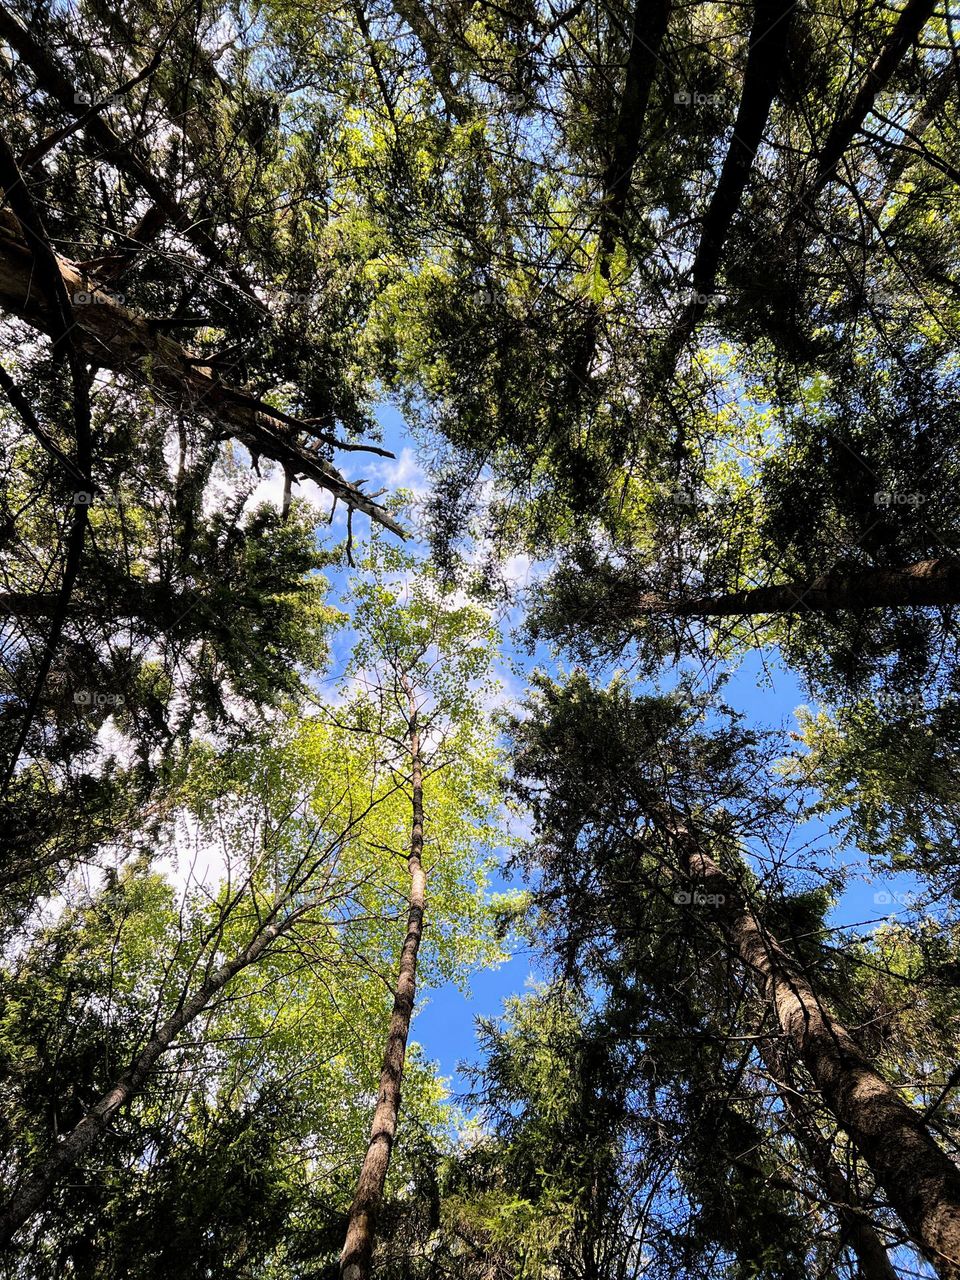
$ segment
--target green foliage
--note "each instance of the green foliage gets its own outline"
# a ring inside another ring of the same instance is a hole
[[[136,858],[110,873],[76,904],[80,881],[65,886],[54,916],[4,973],[5,1153],[9,1163],[29,1168],[122,1072],[158,1026],[213,967],[243,949],[273,911],[303,913],[292,933],[234,978],[171,1050],[170,1061],[79,1169],[86,1192],[58,1188],[19,1257],[39,1276],[70,1265],[78,1276],[184,1274],[267,1275],[304,1264],[319,1276],[334,1258],[367,1134],[402,927],[412,803],[396,683],[387,676],[403,668],[418,682],[425,744],[425,852],[430,891],[420,987],[454,981],[466,986],[471,971],[501,958],[485,887],[490,854],[498,839],[498,763],[482,700],[489,695],[490,623],[474,605],[447,603],[422,573],[404,590],[394,577],[415,567],[409,559],[387,554],[356,583],[358,643],[338,702],[274,720],[231,745],[194,740],[158,848],[145,831]],[[390,1195],[399,1195],[417,1163],[422,1133],[439,1143],[445,1122],[444,1089],[415,1045],[405,1071],[403,1128],[392,1165]]]
[[[954,894],[957,886],[957,854],[958,796],[956,782],[957,734],[960,727],[955,699],[951,696],[928,708],[920,696],[860,702],[839,709],[835,714],[800,710],[800,736],[804,750],[791,759],[787,770],[816,791],[815,812],[831,817],[845,845],[855,844],[880,866],[917,871],[940,893]]]
[[[652,6],[402,0],[333,4],[82,0],[6,6],[67,80],[5,43],[3,131],[55,248],[130,313],[117,338],[81,300],[71,320],[94,403],[89,460],[75,434],[76,379],[3,284],[6,387],[0,409],[0,751],[12,773],[0,804],[0,1093],[6,1192],[39,1166],[209,976],[278,921],[283,933],[204,1004],[127,1106],[52,1191],[10,1254],[10,1277],[331,1277],[370,1114],[403,919],[411,814],[408,742],[413,704],[425,758],[427,925],[419,978],[425,992],[499,962],[509,928],[525,929],[551,980],[483,1026],[475,1125],[462,1128],[424,1051],[412,1047],[377,1261],[384,1280],[679,1280],[684,1277],[847,1280],[857,1261],[759,1047],[777,1032],[709,904],[685,901],[668,820],[680,813],[888,1076],[956,1143],[956,928],[941,906],[956,894],[956,603],[880,606],[857,591],[870,574],[953,557],[960,488],[956,50],[950,16],[936,11],[895,58],[883,58],[900,18],[889,5],[796,7],[782,20],[783,52],[756,57],[751,8],[727,3],[670,6],[660,44]],[[614,660],[653,682],[683,659],[707,690],[752,649],[788,663],[816,698],[793,752],[713,698],[638,693],[628,675],[534,677],[526,706],[495,719],[498,628],[465,588],[494,600],[505,561],[519,551],[549,565],[524,627],[590,667]],[[338,514],[279,488],[257,451],[324,469],[379,433],[372,405],[387,395],[403,406],[433,474],[414,531],[432,542],[432,562],[373,536],[335,609],[328,589],[365,537],[351,522],[342,546],[323,530]],[[832,930],[828,911],[845,879],[813,818],[829,820],[843,855],[917,875],[930,915],[864,937]],[[842,604],[692,620],[680,604],[788,583],[799,594],[839,573],[852,587]],[[799,1064],[789,1062],[808,1121],[848,1174],[855,1200],[892,1240],[900,1228]],[[509,802],[533,832],[514,854],[527,892],[492,900],[488,882],[503,835],[503,727],[513,756]],[[0,237],[3,278],[26,265],[41,308],[44,276],[8,210]],[[90,502],[76,582],[65,573],[76,502],[75,459],[89,465]],[[752,147],[742,133],[765,79],[771,96]],[[206,396],[175,392],[175,372],[210,371]]]

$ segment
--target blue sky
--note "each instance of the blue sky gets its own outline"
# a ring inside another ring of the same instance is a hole
[[[475,1018],[498,1016],[507,997],[524,992],[530,981],[539,977],[536,955],[524,948],[499,968],[475,973],[468,994],[451,985],[430,993],[419,1005],[413,1035],[427,1058],[436,1062],[455,1095],[467,1086],[459,1065],[477,1060]],[[775,654],[751,654],[743,661],[724,686],[724,700],[758,727],[793,729],[796,707],[810,702],[795,675],[780,663]],[[902,899],[918,887],[909,876],[867,877],[859,867],[853,869],[844,892],[831,913],[830,925],[867,929],[904,910]],[[399,412],[385,405],[378,412],[386,447],[396,453],[396,460],[371,460],[355,455],[349,473],[369,477],[368,489],[424,488],[428,481],[418,462],[417,445]],[[531,656],[509,631],[521,619],[518,609],[506,621],[500,670],[504,683],[504,701],[522,692],[524,679],[536,666],[552,666],[549,655],[543,648]],[[813,821],[803,833],[816,841],[828,858],[832,844],[825,825]],[[336,644],[332,677],[347,656],[353,639],[345,633]],[[347,572],[330,574],[336,595],[347,606]],[[521,585],[531,568],[522,556],[511,568]],[[494,891],[518,887],[518,883],[496,876],[491,886]],[[354,532],[359,544],[365,534],[366,519],[357,517]],[[345,532],[344,513],[340,510],[334,528]],[[425,551],[424,544],[411,540],[412,550]],[[889,901],[877,901],[877,896],[888,895]],[[850,854],[836,855],[847,862]]]
[[[476,1060],[475,1018],[499,1015],[505,998],[523,991],[531,979],[544,976],[537,968],[537,956],[525,949],[517,952],[511,961],[496,970],[478,973],[472,980],[469,996],[451,986],[431,994],[416,1016],[415,1038],[423,1047],[426,1056],[438,1062],[442,1074],[449,1077],[454,1094],[466,1086],[458,1065]],[[782,668],[767,669],[765,681],[758,659],[748,659],[724,690],[727,701],[751,721],[767,727],[793,723],[795,708],[808,701],[792,673]],[[828,925],[870,930],[883,921],[907,910],[896,897],[906,899],[921,886],[908,875],[868,876],[855,869],[828,918]],[[806,834],[829,848],[833,847],[824,824],[812,821]],[[500,881],[493,888],[516,887],[516,882]],[[848,855],[840,854],[841,865],[849,865]],[[882,895],[889,895],[889,902],[876,902]]]
[[[546,976],[537,968],[537,954],[524,947],[498,968],[475,973],[467,993],[451,984],[431,992],[418,1003],[412,1038],[446,1079],[454,1102],[470,1087],[463,1069],[481,1058],[476,1037],[476,1018],[497,1018],[507,998],[524,992],[533,980]],[[794,673],[779,662],[776,654],[750,654],[730,676],[723,690],[724,701],[757,727],[788,730],[795,728],[795,710],[810,702]],[[852,865],[850,852],[836,852],[837,861],[850,872],[844,890],[827,919],[830,926],[869,932],[884,920],[906,913],[911,894],[921,887],[909,876],[867,874],[864,866]],[[384,431],[384,446],[396,452],[397,459],[358,463],[349,474],[370,476],[369,489],[419,488],[428,482],[418,463],[417,445],[396,409],[382,407],[378,415]],[[542,648],[531,656],[510,633],[510,623],[517,624],[521,616],[517,609],[505,627],[500,667],[504,682],[504,700],[522,694],[525,678],[537,666],[554,667],[549,654]],[[811,820],[802,834],[817,844],[820,865],[828,864],[835,845],[824,823]],[[933,1276],[931,1269],[906,1248],[894,1251],[894,1258],[907,1274]],[[346,659],[352,640],[347,634],[339,641],[332,675],[336,675],[339,658]],[[350,575],[339,573],[330,576],[345,605],[349,604],[342,594]],[[520,887],[498,874],[490,884],[493,891]],[[530,567],[521,558],[512,568],[521,582]],[[366,522],[357,518],[354,532],[361,540]],[[342,510],[334,526],[346,530]],[[412,541],[413,550],[425,551],[423,544]],[[664,685],[669,687],[674,677],[665,676]]]

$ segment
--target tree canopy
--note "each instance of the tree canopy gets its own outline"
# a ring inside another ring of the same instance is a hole
[[[960,784],[960,61],[957,11],[939,0],[748,0],[193,0],[0,2],[0,1061],[0,1274],[19,1277],[454,1280],[867,1280],[960,1275]],[[479,1015],[458,1088],[419,1025],[425,1000],[456,989]],[[472,977],[527,956],[533,980],[493,1008],[470,996]]]

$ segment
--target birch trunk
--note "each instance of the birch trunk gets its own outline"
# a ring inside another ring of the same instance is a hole
[[[107,1091],[14,1194],[10,1202],[0,1213],[0,1246],[8,1244],[16,1233],[41,1206],[60,1177],[80,1160],[108,1128],[118,1110],[134,1099],[143,1089],[153,1068],[175,1039],[210,1003],[235,975],[256,961],[273,941],[290,926],[295,917],[289,916],[283,921],[268,924],[245,949],[212,973],[205,983],[158,1029],[124,1075]]]
[[[422,864],[423,842],[423,791],[421,745],[413,690],[408,678],[402,675],[401,682],[407,698],[412,790],[412,829],[408,863],[410,880],[407,931],[401,952],[398,977],[381,1072],[378,1096],[368,1145],[350,1212],[340,1267],[341,1280],[368,1280],[378,1215],[398,1124],[404,1063],[415,998],[417,958],[423,927],[426,881]]]

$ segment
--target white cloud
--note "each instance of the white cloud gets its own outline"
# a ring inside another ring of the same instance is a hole
[[[427,475],[418,461],[416,451],[411,447],[405,445],[396,459],[378,459],[370,469],[378,483],[386,486],[391,493],[401,488],[409,490],[418,498],[424,497],[429,491],[429,483]]]

